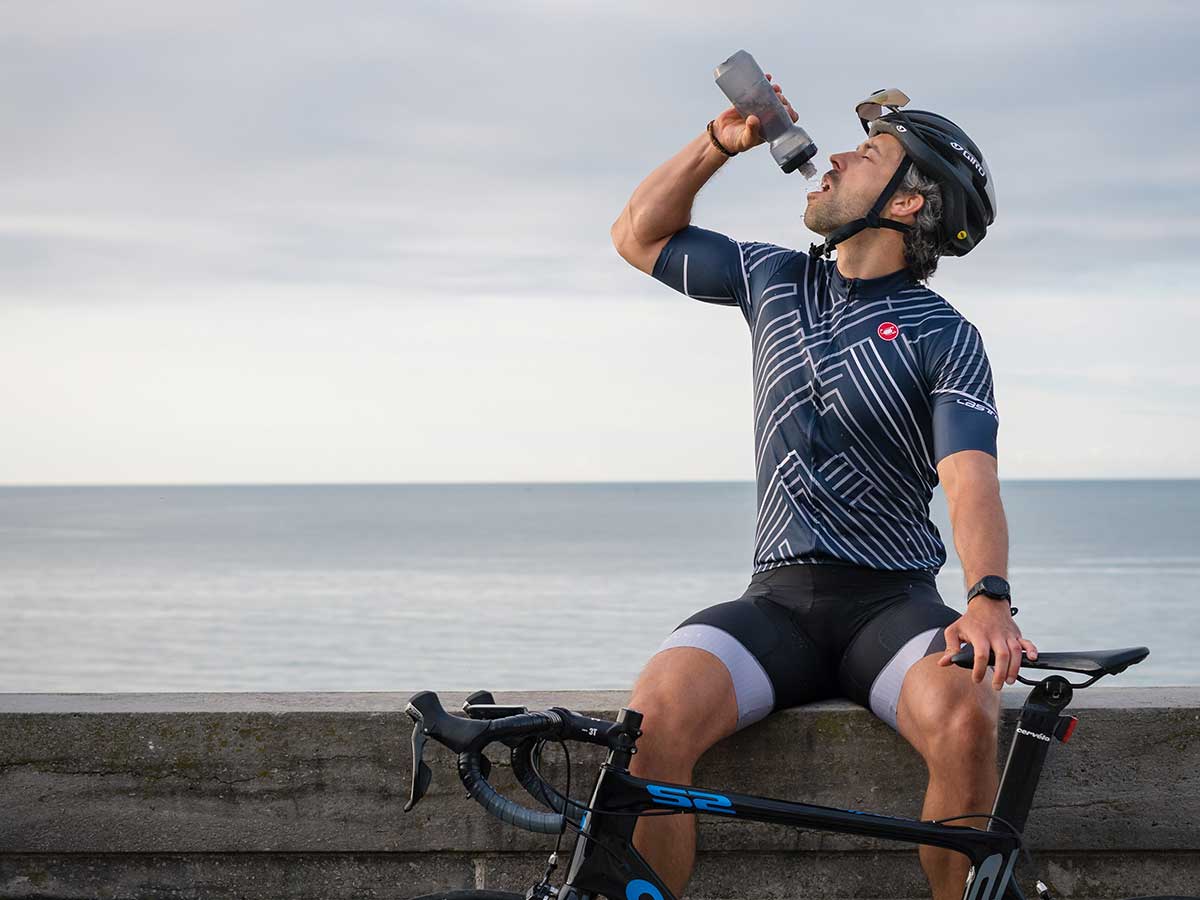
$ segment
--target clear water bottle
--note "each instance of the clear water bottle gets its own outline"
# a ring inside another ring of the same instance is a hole
[[[798,170],[808,179],[816,177],[816,169],[810,161],[817,153],[817,147],[803,128],[795,124],[752,55],[744,50],[739,50],[715,69],[716,83],[743,118],[753,115],[759,119],[761,134],[770,146],[772,156],[786,174]]]

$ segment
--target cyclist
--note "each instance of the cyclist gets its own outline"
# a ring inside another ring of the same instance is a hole
[[[996,213],[992,180],[977,145],[951,121],[930,112],[900,109],[908,100],[898,92],[880,92],[857,107],[867,137],[855,150],[833,154],[819,190],[809,194],[804,223],[826,240],[804,253],[769,244],[739,241],[690,225],[691,207],[698,190],[732,157],[762,143],[758,120],[731,107],[638,186],[611,230],[615,247],[627,262],[693,299],[740,308],[752,338],[758,510],[753,578],[741,598],[698,611],[668,636],[635,683],[629,705],[645,714],[644,732],[631,770],[642,777],[690,783],[695,762],[715,742],[779,709],[840,695],[857,701],[900,732],[923,756],[930,775],[922,814],[927,820],[989,809],[997,788],[996,745],[1000,688],[1015,680],[1023,650],[1037,656],[1012,619],[1006,580],[1007,532],[996,467],[997,420],[989,362],[977,329],[926,284],[942,255],[965,255],[983,238]],[[694,817],[645,818],[636,825],[635,846],[681,896],[695,859]],[[947,557],[928,507],[939,479],[947,497],[957,549],[969,587],[964,615],[944,605],[933,578]],[[965,856],[922,846],[920,859],[938,900],[960,896],[968,865]],[[949,665],[950,654],[967,641],[975,645],[976,663],[971,674]],[[794,121],[798,118],[777,84],[774,88]],[[997,661],[987,680],[988,651]]]

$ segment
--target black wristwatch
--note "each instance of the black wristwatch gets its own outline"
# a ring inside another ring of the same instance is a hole
[[[1011,596],[1010,585],[1005,579],[998,576],[988,575],[981,579],[968,590],[967,597],[967,604],[976,596],[982,595],[1006,604],[1011,603]],[[1011,614],[1015,616],[1017,612],[1016,608],[1009,607]]]

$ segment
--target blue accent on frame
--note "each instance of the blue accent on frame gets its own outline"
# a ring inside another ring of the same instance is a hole
[[[703,791],[663,785],[647,784],[647,790],[659,805],[683,809],[694,809],[699,811],[735,815],[730,798],[721,795]]]
[[[654,900],[664,900],[663,895],[655,885],[643,879],[635,879],[627,884],[626,889],[626,900],[641,900],[641,898],[648,896]]]
[[[679,808],[691,808],[692,804],[687,795],[686,789],[650,784],[646,788],[659,804]]]

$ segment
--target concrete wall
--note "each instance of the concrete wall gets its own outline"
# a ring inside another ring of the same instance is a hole
[[[0,897],[45,898],[407,898],[448,885],[525,891],[554,841],[502,826],[467,799],[454,774],[452,754],[431,746],[434,787],[413,814],[401,812],[408,791],[410,722],[402,712],[408,693],[364,694],[0,695]],[[1071,708],[1081,721],[1070,745],[1054,745],[1027,831],[1037,864],[1022,877],[1043,877],[1061,897],[1104,898],[1173,893],[1200,894],[1200,688],[1094,688],[1078,693]],[[722,744],[701,761],[697,783],[900,815],[918,815],[925,780],[922,762],[899,737],[861,709],[840,702],[781,713]],[[921,897],[929,895],[912,849],[894,844],[705,817],[700,831],[701,860],[689,896],[708,898]],[[540,708],[557,705],[610,717],[624,698],[616,693],[500,694],[499,699]],[[1021,694],[1008,691],[1001,743],[1006,749]],[[498,766],[493,781],[517,797],[507,770]],[[574,751],[576,763],[598,761],[596,747]],[[446,693],[445,706],[455,710],[463,695]]]

